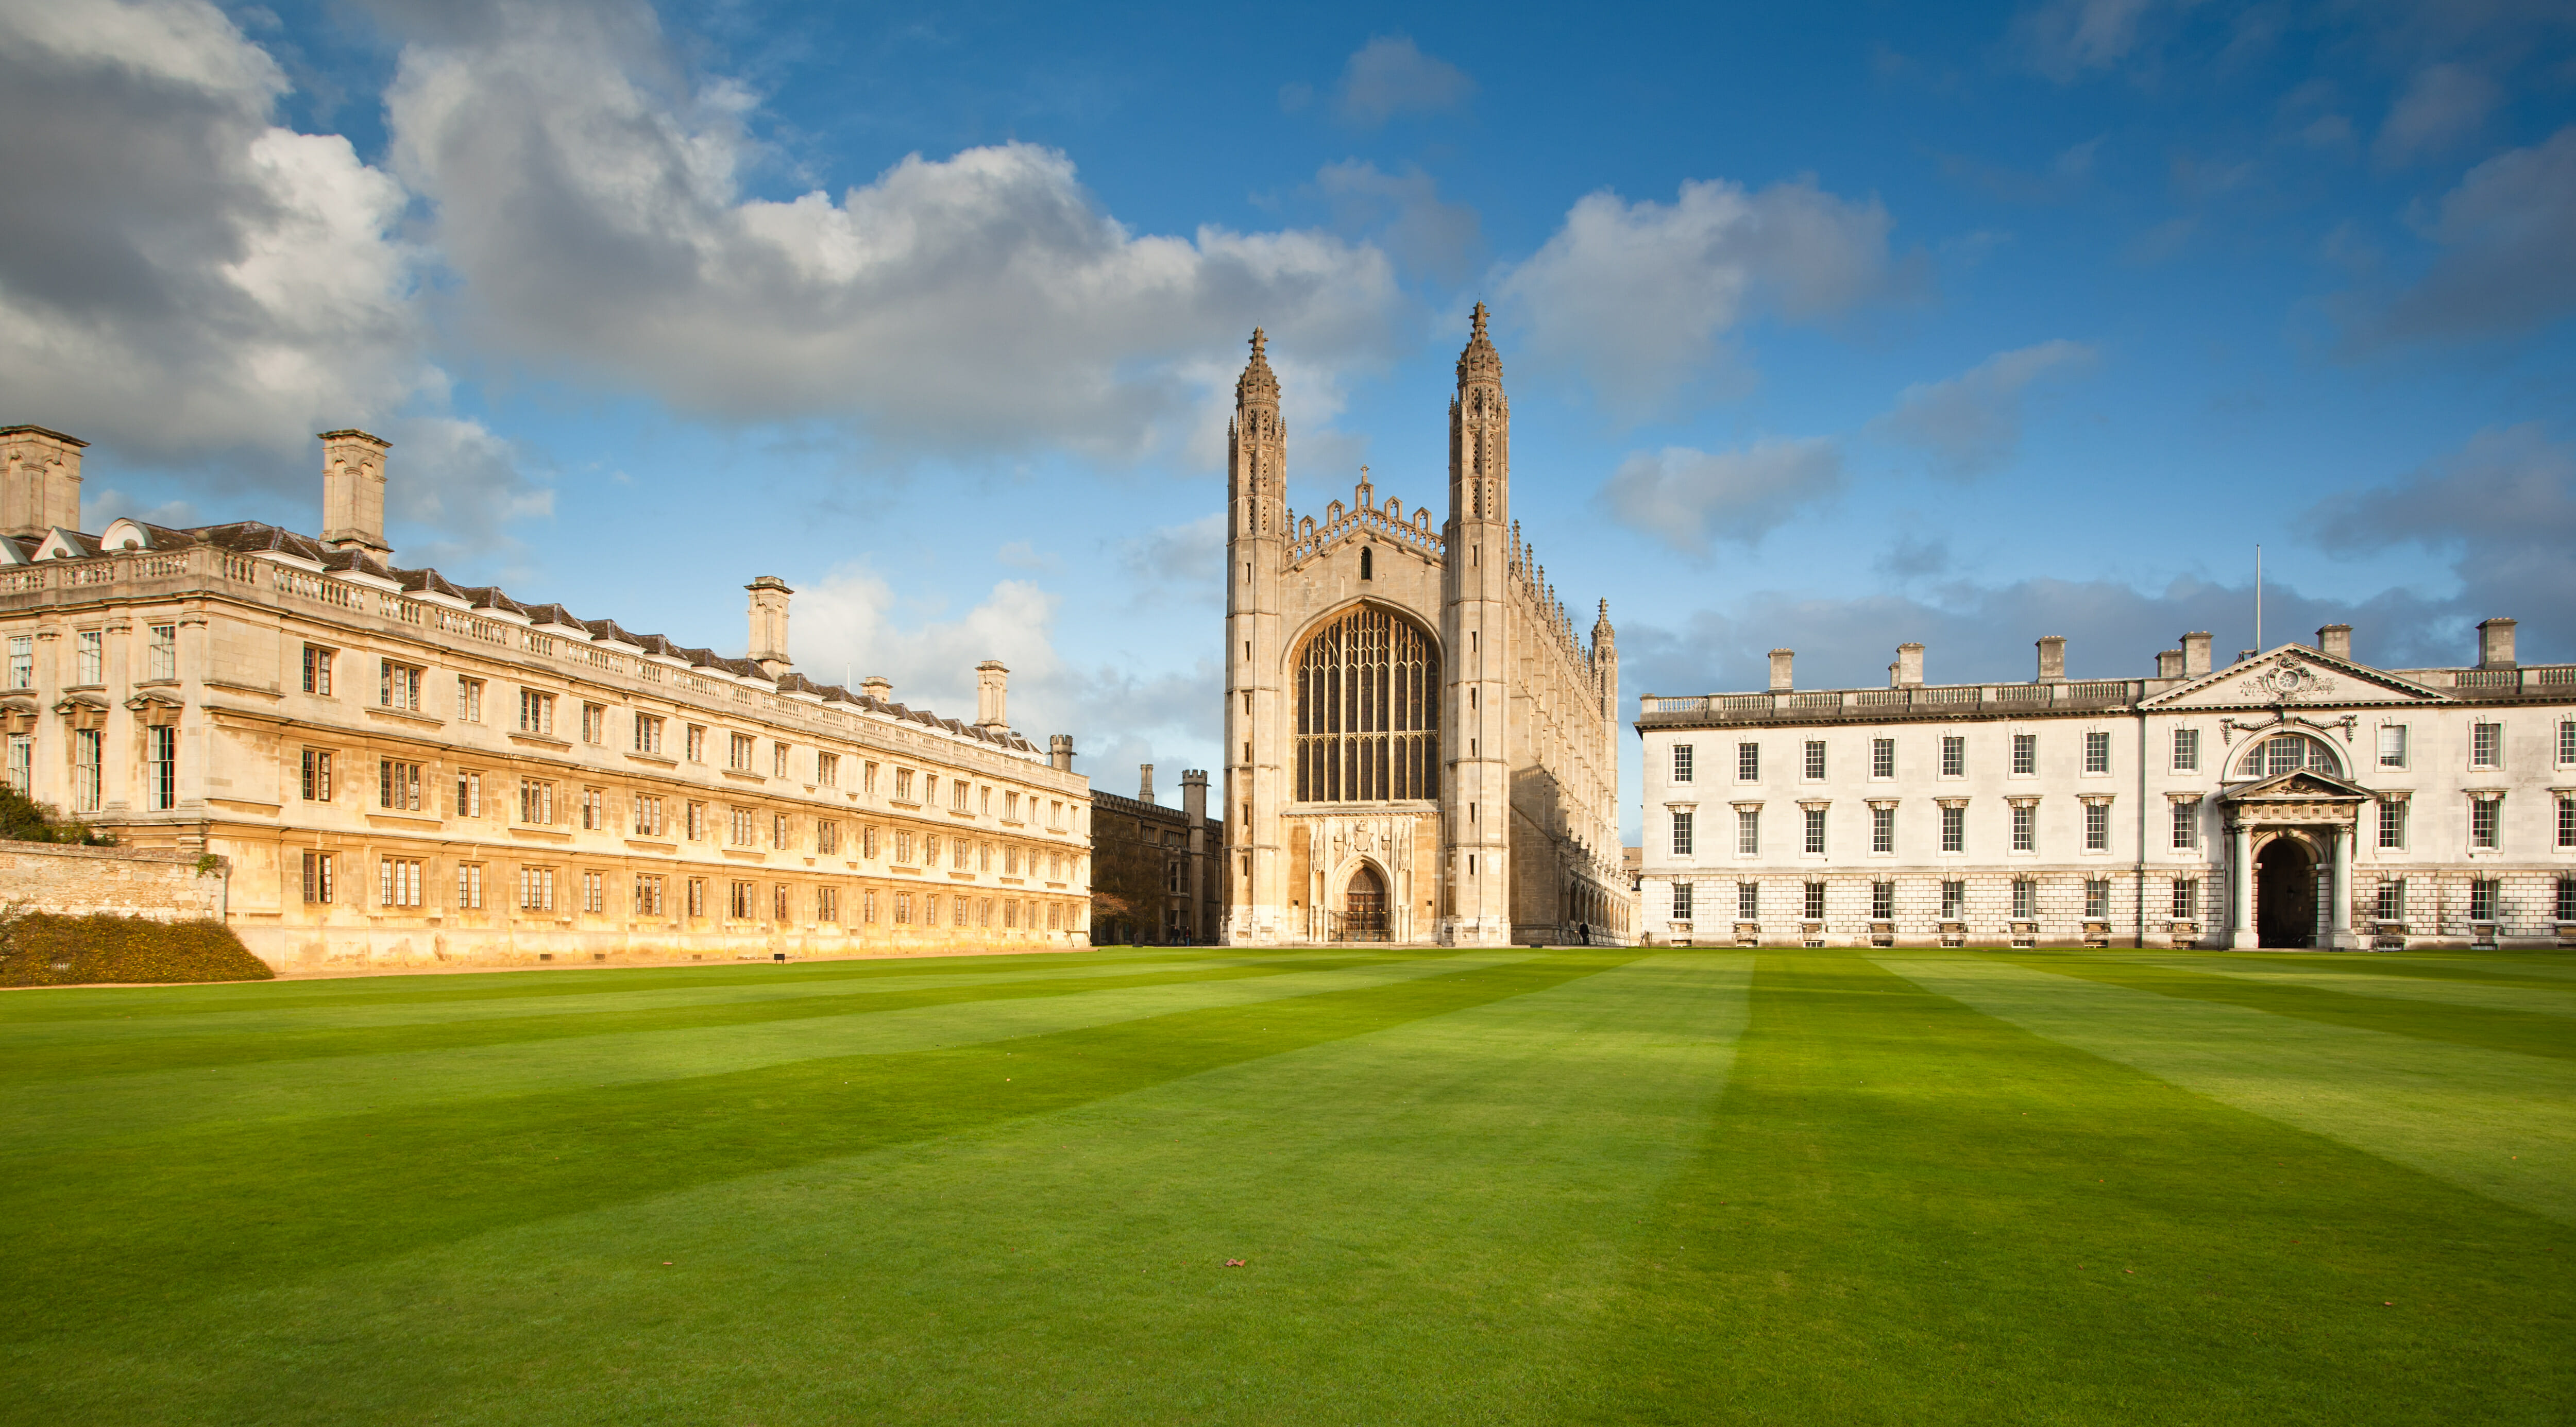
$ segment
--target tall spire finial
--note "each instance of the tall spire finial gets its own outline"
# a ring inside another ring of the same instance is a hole
[[[1473,305],[1471,336],[1458,361],[1458,377],[1462,383],[1476,378],[1500,383],[1501,366],[1498,354],[1488,334],[1488,309],[1480,302]]]
[[[1238,404],[1246,401],[1276,403],[1279,392],[1279,385],[1266,360],[1266,337],[1263,328],[1256,327],[1250,339],[1251,355],[1237,388]]]

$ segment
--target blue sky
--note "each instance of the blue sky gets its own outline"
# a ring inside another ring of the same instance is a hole
[[[1897,642],[1924,640],[1932,679],[2027,677],[2037,636],[2067,634],[2077,675],[2139,675],[2186,628],[2252,644],[2251,548],[2266,548],[2268,643],[2344,619],[2368,662],[2464,662],[2478,617],[2518,615],[2526,660],[2576,656],[2576,14],[2563,4],[2164,3],[1578,10],[564,3],[273,5],[0,3],[0,112],[24,200],[0,217],[0,415],[87,437],[91,512],[316,525],[316,430],[357,424],[390,437],[401,558],[724,651],[742,646],[742,583],[776,573],[797,587],[793,652],[819,678],[885,673],[908,701],[966,708],[979,658],[1012,664],[1015,725],[1074,735],[1097,782],[1123,791],[1136,764],[1215,761],[1223,411],[1252,325],[1266,325],[1285,388],[1294,504],[1317,511],[1369,465],[1381,494],[1438,500],[1451,367],[1471,302],[1491,302],[1514,405],[1515,507],[1569,607],[1610,599],[1631,694],[1759,686],[1765,649],[1797,647],[1802,685],[1877,684]]]

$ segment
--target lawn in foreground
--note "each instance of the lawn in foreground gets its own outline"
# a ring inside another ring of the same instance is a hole
[[[44,1422],[2564,1422],[2576,1308],[2576,959],[1670,952],[1132,952],[0,995],[0,1156],[19,1211],[0,1279],[10,1309],[0,1420]]]

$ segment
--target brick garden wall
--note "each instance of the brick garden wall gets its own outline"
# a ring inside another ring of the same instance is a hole
[[[151,849],[0,842],[0,903],[14,904],[26,910],[74,916],[101,913],[174,921],[225,917],[227,877],[222,868],[199,876],[194,854]]]

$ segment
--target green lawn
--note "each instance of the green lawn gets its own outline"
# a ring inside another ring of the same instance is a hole
[[[0,1170],[16,1207],[0,1262],[0,1421],[36,1423],[2177,1423],[2559,1423],[2576,1417],[2576,957],[1648,951],[1255,954],[1132,949],[1081,954],[0,993]]]

